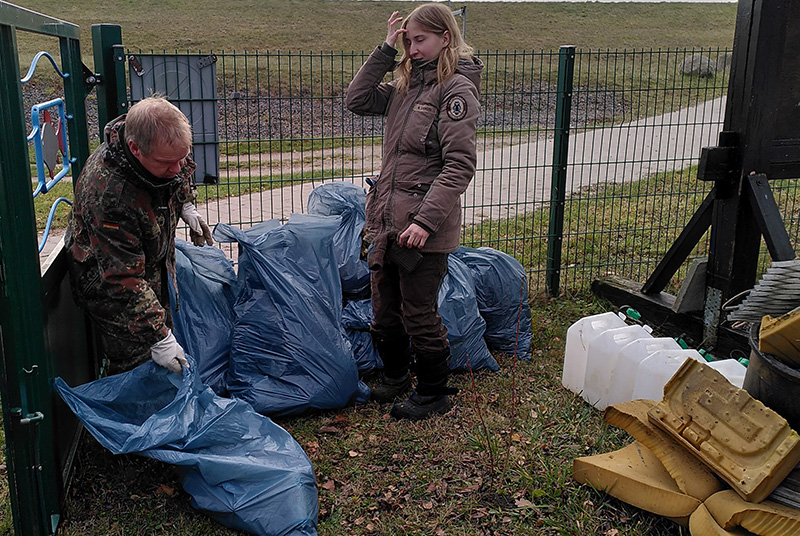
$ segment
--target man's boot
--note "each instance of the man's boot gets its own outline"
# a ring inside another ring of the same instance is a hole
[[[449,373],[448,361],[450,356],[449,347],[437,352],[416,351],[417,361],[417,388],[407,400],[395,404],[389,414],[396,419],[420,420],[436,414],[445,414],[453,407],[449,395],[454,394],[458,391],[447,387],[447,380]]]
[[[384,337],[373,334],[372,339],[384,365],[381,383],[371,391],[371,400],[380,403],[391,402],[407,392],[411,386],[411,379],[409,371],[410,356],[409,347],[409,337],[403,333],[390,337]]]

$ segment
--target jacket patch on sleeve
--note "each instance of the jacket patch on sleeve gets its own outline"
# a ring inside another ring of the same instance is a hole
[[[463,97],[456,95],[450,99],[447,105],[447,113],[449,117],[453,120],[457,121],[462,119],[466,116],[467,112],[467,104]]]
[[[105,229],[114,230],[119,230],[119,224],[114,222],[106,221],[104,221],[102,225]]]

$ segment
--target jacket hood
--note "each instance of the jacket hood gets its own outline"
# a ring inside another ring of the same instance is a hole
[[[456,70],[456,72],[465,76],[471,81],[476,88],[479,96],[481,92],[481,74],[484,68],[483,62],[477,57],[473,56],[470,60],[463,59],[459,61]]]
[[[105,159],[107,165],[118,167],[123,170],[128,179],[142,186],[153,189],[159,189],[173,187],[188,179],[196,168],[196,164],[188,157],[185,164],[175,177],[167,179],[157,177],[148,171],[130,151],[124,140],[125,114],[111,121],[104,127],[104,138],[107,148]]]

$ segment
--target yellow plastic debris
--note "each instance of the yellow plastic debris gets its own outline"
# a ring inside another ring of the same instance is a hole
[[[744,499],[760,503],[786,477],[800,460],[800,436],[790,428],[785,419],[753,398],[745,391],[732,386],[719,372],[696,360],[687,360],[665,386],[663,399],[648,412],[650,420],[669,434],[697,456],[719,476],[729,483]]]
[[[668,517],[683,525],[687,525],[689,516],[702,503],[695,498],[683,493],[655,455],[639,442],[635,442],[615,452],[579,458],[575,459],[573,465],[573,478],[579,482],[590,485],[634,506],[661,516]]]
[[[689,528],[691,536],[752,536],[751,532],[739,527],[728,530],[721,527],[710,513],[704,504],[701,504],[695,512],[691,514],[689,521]]]
[[[777,359],[794,368],[800,367],[800,312],[794,312],[775,318],[768,315],[762,318],[759,334],[759,350],[763,353],[773,354]]]
[[[736,527],[741,527],[760,536],[795,536],[800,534],[800,511],[769,501],[759,503],[747,502],[740,497],[732,490],[727,490],[718,493],[709,498],[705,503],[706,508],[721,527],[726,530],[732,530]]]
[[[624,429],[635,439],[648,448],[662,463],[681,491],[702,501],[717,492],[723,489],[723,484],[708,467],[668,434],[651,423],[648,418],[648,412],[656,403],[656,401],[640,399],[610,406],[605,410],[604,420],[611,425]]]

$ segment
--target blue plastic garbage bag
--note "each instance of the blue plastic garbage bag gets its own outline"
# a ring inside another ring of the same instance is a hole
[[[55,378],[55,389],[92,435],[114,454],[135,453],[177,466],[184,489],[192,496],[192,505],[226,526],[258,535],[317,535],[318,500],[313,467],[300,446],[284,429],[257,413],[244,401],[219,397],[200,382],[195,361],[187,354],[191,367],[180,375],[168,371],[152,362],[148,362],[130,371],[71,388],[60,378]]]
[[[220,242],[238,241],[240,248],[238,273],[241,292],[235,307],[236,314],[227,384],[230,395],[248,402],[260,413],[275,415],[295,414],[311,408],[320,409],[342,408],[352,400],[362,401],[369,392],[367,387],[359,381],[356,363],[342,327],[342,291],[331,239],[339,227],[340,217],[293,215],[288,223],[256,236],[253,230],[246,232],[221,223],[216,226],[214,236]]]
[[[316,187],[309,195],[307,210],[308,214],[327,216],[342,216],[340,226],[333,239],[334,247],[344,295],[352,298],[366,297],[369,293],[370,272],[366,261],[360,259],[362,240],[361,234],[365,223],[365,192],[363,188],[347,182],[330,182]]]
[[[479,311],[486,322],[485,340],[491,349],[511,355],[515,352],[520,359],[530,361],[532,338],[531,312],[528,300],[527,275],[522,265],[512,256],[492,248],[485,247],[477,248],[460,247],[453,254],[469,267],[474,277]],[[519,336],[517,340],[517,328],[519,324]]]
[[[209,386],[218,394],[226,393],[225,382],[234,322],[234,305],[237,293],[237,277],[232,263],[219,248],[211,247],[197,247],[183,240],[176,240],[176,271],[179,301],[179,306],[176,311],[173,284],[169,286],[175,337],[187,353],[191,354],[197,362],[197,371],[203,384]]]
[[[486,325],[479,313],[473,279],[470,269],[456,257],[451,254],[448,257],[448,273],[445,277],[439,292],[438,301],[439,312],[447,329],[451,351],[450,370],[477,370],[485,368],[494,371],[499,370],[499,366],[489,351],[483,337]]]
[[[359,372],[365,372],[371,370],[383,368],[383,363],[373,344],[369,329],[372,316],[372,308],[370,299],[347,301],[343,309],[343,325],[347,336],[350,342]]]

